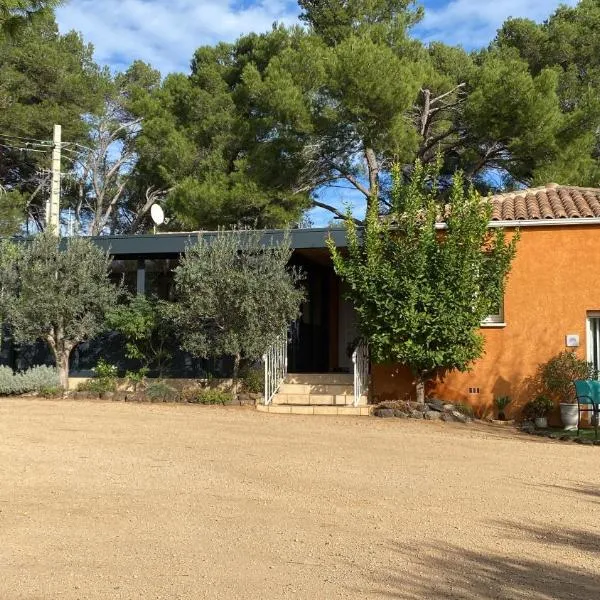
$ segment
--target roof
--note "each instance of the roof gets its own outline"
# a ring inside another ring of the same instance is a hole
[[[552,183],[545,186],[515,191],[491,196],[487,199],[492,203],[492,214],[490,227],[533,227],[587,225],[600,225],[600,189],[560,185]],[[177,256],[184,253],[188,247],[196,243],[199,237],[212,238],[216,232],[198,231],[139,235],[103,236],[92,238],[95,243],[116,257],[122,258],[145,257],[162,257]],[[297,250],[326,247],[326,240],[330,237],[338,248],[346,246],[346,236],[343,227],[333,228],[296,229],[289,231],[291,248]],[[263,242],[267,244],[281,243],[287,233],[282,230],[261,230]],[[441,221],[437,227],[442,230],[447,226]]]
[[[114,256],[124,258],[130,256],[148,257],[152,256],[159,257],[177,256],[186,252],[187,248],[197,243],[199,238],[209,239],[215,236],[216,232],[204,231],[200,232],[179,232],[155,234],[99,236],[91,238],[93,242]],[[331,238],[337,247],[346,247],[346,238],[345,229],[341,228],[293,229],[289,231],[289,237],[290,245],[293,250],[299,250],[315,248],[325,248],[327,239]],[[261,230],[262,242],[268,245],[280,243],[285,239],[286,230]]]
[[[490,198],[492,205],[492,221],[526,221],[568,219],[591,219],[600,218],[600,189],[567,186],[553,183],[544,186],[495,195]]]

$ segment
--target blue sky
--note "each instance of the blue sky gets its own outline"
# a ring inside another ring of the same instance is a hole
[[[295,0],[71,0],[56,12],[62,32],[72,29],[80,31],[85,40],[95,45],[96,60],[116,70],[123,69],[135,59],[144,59],[165,74],[172,71],[187,71],[192,54],[198,46],[215,43],[221,40],[232,41],[243,33],[268,30],[275,21],[291,24],[296,22],[299,10]],[[414,32],[424,41],[439,40],[453,44],[460,44],[469,49],[486,45],[504,20],[510,16],[531,18],[538,21],[544,20],[561,4],[576,4],[575,0],[434,0],[423,0],[426,17]],[[336,189],[326,192],[322,199],[335,198],[336,204],[347,202],[356,208],[360,198],[353,192]],[[329,214],[318,210],[313,216],[316,224],[325,224],[330,218]]]

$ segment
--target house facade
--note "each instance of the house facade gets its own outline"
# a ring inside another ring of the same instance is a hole
[[[516,256],[508,279],[502,312],[489,318],[480,326],[485,342],[485,353],[467,373],[452,372],[429,386],[427,393],[450,401],[470,403],[481,416],[492,414],[494,396],[509,395],[513,400],[507,413],[515,415],[529,398],[526,380],[534,374],[538,365],[563,350],[571,349],[600,367],[600,190],[550,185],[545,187],[491,197],[493,212],[490,227],[504,227],[510,237],[518,228],[520,235]],[[304,269],[307,296],[299,319],[291,325],[285,350],[289,378],[280,392],[280,403],[312,401],[299,396],[321,393],[314,402],[349,402],[348,398],[355,389],[353,353],[358,337],[356,316],[351,305],[345,298],[343,285],[334,272],[326,242],[330,237],[340,249],[345,246],[345,231],[339,228],[293,230],[289,236],[293,252],[292,263]],[[216,234],[195,232],[132,236],[110,236],[94,238],[94,242],[112,254],[114,276],[122,278],[131,291],[169,299],[173,286],[173,270],[182,254],[202,236],[209,237]],[[371,365],[369,397],[376,400],[404,399],[413,394],[412,376],[402,365]],[[72,377],[88,375],[94,354],[85,349],[74,352],[71,368]],[[199,377],[204,367],[190,356],[180,356],[177,377]],[[278,243],[286,236],[284,231],[264,231],[264,244]],[[228,368],[225,361],[214,375],[223,375]]]

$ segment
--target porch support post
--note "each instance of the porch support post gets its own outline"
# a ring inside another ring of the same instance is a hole
[[[336,371],[339,367],[339,326],[340,290],[339,279],[331,269],[329,276],[329,316],[329,361],[329,371]]]
[[[145,296],[146,271],[145,264],[145,259],[139,258],[137,265],[137,279],[136,292],[138,296]]]

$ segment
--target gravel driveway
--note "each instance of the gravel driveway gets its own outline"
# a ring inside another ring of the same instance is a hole
[[[250,409],[24,400],[1,400],[0,407],[0,599],[98,599],[269,599],[290,598],[511,599],[600,599],[600,448],[535,439],[492,427],[361,418],[284,416],[258,413]]]

